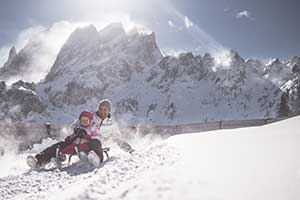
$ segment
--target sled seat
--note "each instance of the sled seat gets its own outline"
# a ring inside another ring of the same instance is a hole
[[[68,162],[69,164],[73,155],[78,155],[80,158],[80,156],[79,152],[83,152],[87,153],[86,149],[82,148],[84,149],[81,149],[82,151],[79,150],[77,146],[73,146],[74,151],[69,154]],[[108,150],[109,151],[110,151],[110,147],[105,147],[107,148],[102,148],[103,154],[104,152],[108,160],[109,158]]]

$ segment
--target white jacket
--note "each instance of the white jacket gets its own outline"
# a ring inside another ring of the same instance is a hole
[[[104,120],[103,120],[98,116],[97,112],[94,112],[94,125],[93,125],[96,131],[98,136],[100,136],[99,140],[100,139],[102,141],[106,141],[110,139],[114,139],[121,138],[121,135],[113,122],[111,118],[107,118]]]

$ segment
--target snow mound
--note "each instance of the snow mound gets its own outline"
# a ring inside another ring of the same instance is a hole
[[[99,168],[95,169],[84,163],[77,163],[60,171],[55,170],[36,172],[31,172],[0,178],[1,199],[54,199],[58,196],[62,199],[167,199],[251,199],[261,200],[270,199],[275,200],[290,199],[295,200],[300,198],[300,193],[298,189],[300,185],[300,163],[299,159],[300,145],[300,133],[298,128],[300,117],[296,117],[291,119],[260,127],[245,128],[230,130],[222,130],[200,133],[186,134],[171,137],[163,141],[159,141],[150,146],[130,154],[117,152]]]

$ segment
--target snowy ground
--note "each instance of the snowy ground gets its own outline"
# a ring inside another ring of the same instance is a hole
[[[236,199],[287,200],[300,200],[300,133],[299,129],[300,123],[300,116],[290,119],[266,126],[228,130],[223,130],[174,136],[164,140],[154,142],[149,146],[145,145],[132,154],[126,153],[113,149],[111,153],[112,157],[100,169],[94,169],[85,163],[77,163],[62,170],[47,170],[39,172],[30,171],[25,163],[26,154],[18,155],[5,155],[0,160],[1,167],[0,186],[0,199],[58,199],[107,199],[221,199],[231,200]],[[54,141],[43,141],[45,145]],[[36,146],[35,150],[45,146]]]

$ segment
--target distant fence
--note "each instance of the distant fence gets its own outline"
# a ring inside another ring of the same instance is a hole
[[[60,135],[62,128],[62,126],[58,126],[53,124],[48,124],[30,123],[20,122],[16,123],[0,122],[0,140],[3,139],[3,140],[7,139],[17,141],[18,144],[19,142],[19,150],[24,150],[34,143],[38,143],[42,141],[43,138],[50,137],[56,137]],[[1,147],[4,148],[6,147]]]
[[[268,124],[287,119],[289,117],[283,117],[281,118],[272,118],[262,119],[240,120],[222,121],[212,122],[194,123],[190,124],[172,125],[164,125],[152,127],[150,126],[130,127],[134,130],[135,129],[141,133],[144,134],[148,134],[149,132],[158,134],[163,135],[175,135],[196,132],[200,132],[216,130],[225,129],[230,129],[248,127],[256,126],[260,126]]]
[[[123,135],[134,135],[138,133],[142,135],[146,135],[150,133],[159,135],[167,137],[171,135],[175,135],[196,132],[200,132],[216,130],[223,129],[230,129],[255,126],[260,126],[287,119],[287,117],[282,118],[255,119],[251,120],[240,120],[224,121],[196,123],[191,124],[171,125],[147,126],[133,126],[122,128],[120,130]],[[6,123],[0,122],[0,140],[3,135],[10,134],[14,136],[16,140],[20,141],[19,150],[24,150],[34,143],[41,142],[43,138],[50,137],[56,137],[60,136],[62,131],[63,127],[62,125],[52,124],[24,123],[22,122],[18,123],[14,123],[13,126]]]

